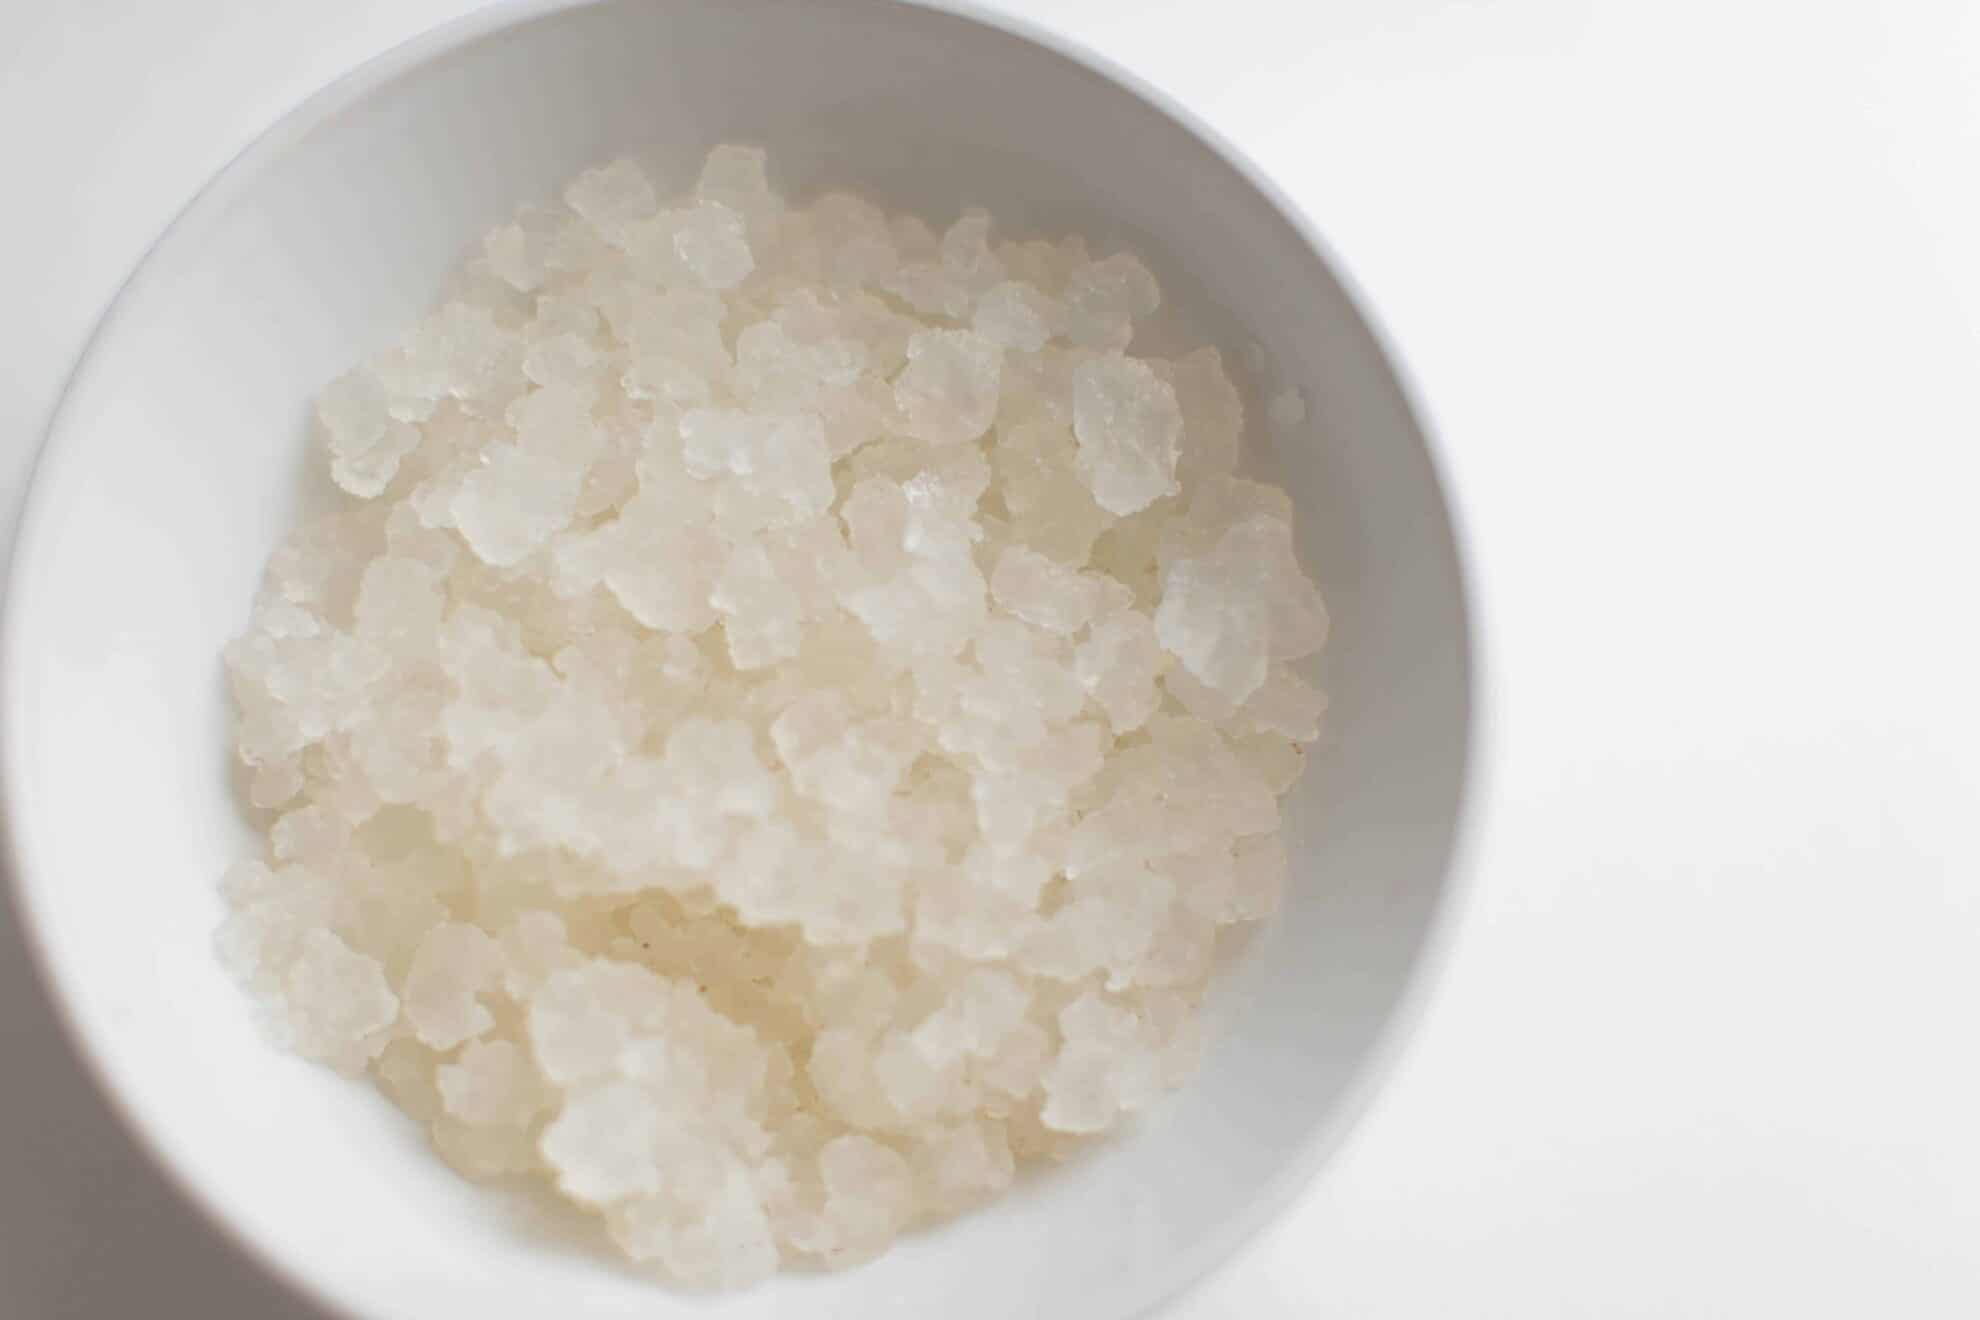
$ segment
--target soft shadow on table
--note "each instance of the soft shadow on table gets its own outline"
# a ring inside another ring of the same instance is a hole
[[[165,1180],[115,1118],[72,1053],[25,950],[10,904],[0,895],[0,1047],[7,1062],[0,1074],[0,1274],[9,1304],[8,1320],[120,1320],[140,1314],[199,1317],[205,1320],[322,1320],[322,1313],[298,1300],[225,1241]]]

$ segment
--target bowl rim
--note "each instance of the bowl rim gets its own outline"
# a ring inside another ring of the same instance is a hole
[[[859,0],[877,8],[919,10],[946,15],[1031,44],[1090,73],[1174,123],[1230,168],[1288,224],[1333,280],[1385,368],[1419,440],[1444,520],[1458,612],[1457,647],[1464,682],[1457,790],[1449,849],[1421,939],[1394,998],[1333,1107],[1306,1133],[1279,1173],[1121,1320],[1147,1316],[1199,1289],[1236,1259],[1242,1246],[1281,1216],[1365,1117],[1422,1022],[1477,892],[1476,868],[1487,745],[1492,734],[1472,537],[1426,397],[1368,296],[1308,215],[1247,153],[1160,87],[1062,31],[996,7],[995,0]],[[97,1039],[75,1012],[29,885],[21,789],[29,769],[19,723],[4,715],[25,705],[17,585],[25,578],[20,552],[45,516],[43,468],[68,419],[87,367],[152,273],[153,258],[176,235],[223,208],[237,191],[314,129],[386,83],[455,48],[538,19],[612,0],[493,0],[374,53],[283,109],[192,192],[141,252],[104,305],[68,367],[28,467],[0,590],[0,874],[24,946],[62,1034],[98,1094],[148,1163],[221,1240],[296,1298],[342,1320],[372,1320],[328,1278],[259,1241],[176,1154],[112,1071]]]

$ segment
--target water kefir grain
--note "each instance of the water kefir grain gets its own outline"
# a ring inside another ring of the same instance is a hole
[[[1297,560],[1285,492],[1236,477],[1246,419],[1215,349],[1164,360],[1127,351],[1160,290],[1133,255],[1092,256],[1082,240],[1003,242],[977,210],[942,231],[842,193],[792,208],[769,186],[762,152],[723,146],[674,202],[626,161],[596,169],[487,236],[441,307],[395,345],[322,391],[318,427],[348,509],[301,527],[274,553],[245,634],[226,651],[252,802],[268,825],[265,851],[228,872],[221,951],[282,1043],[384,1088],[465,1175],[536,1177],[596,1215],[625,1253],[690,1286],[740,1287],[799,1259],[841,1265],[871,1258],[905,1229],[995,1197],[1027,1160],[1064,1157],[1186,1079],[1199,1053],[1197,1014],[1219,928],[1269,915],[1287,873],[1278,812],[1326,704],[1293,665],[1322,646],[1327,614]]]

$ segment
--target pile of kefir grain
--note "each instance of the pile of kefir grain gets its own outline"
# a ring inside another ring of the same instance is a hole
[[[739,1287],[792,1260],[844,1264],[872,1257],[905,1229],[997,1196],[1022,1162],[1065,1155],[1189,1077],[1219,928],[1268,916],[1287,877],[1279,809],[1326,704],[1296,665],[1323,645],[1327,613],[1296,557],[1287,495],[1236,476],[1247,424],[1239,395],[1214,348],[1164,360],[1129,351],[1161,293],[1139,260],[1067,241],[1008,241],[976,210],[941,231],[842,193],[794,207],[769,186],[762,152],[719,147],[685,196],[670,201],[630,162],[598,168],[489,235],[436,312],[320,395],[317,429],[349,508],[300,528],[274,553],[245,634],[227,649],[239,753],[267,846],[229,872],[221,951],[284,1044],[382,1086],[466,1175],[535,1177],[598,1215],[623,1251],[689,1286]]]

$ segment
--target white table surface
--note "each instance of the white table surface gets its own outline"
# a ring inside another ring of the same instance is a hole
[[[1013,0],[1182,96],[1280,176],[1318,219],[1413,365],[1444,436],[1480,571],[1495,717],[1475,888],[1429,1016],[1375,1110],[1292,1214],[1169,1314],[1178,1317],[1970,1317],[1980,1313],[1980,660],[1980,514],[1980,6],[1965,0],[1583,0]],[[298,98],[355,62],[471,5],[467,0],[23,0],[0,7],[0,485],[9,512],[62,379],[95,317],[153,236],[205,178]],[[9,925],[0,925],[0,1317],[307,1317],[193,1218],[121,1134],[67,1055]]]

